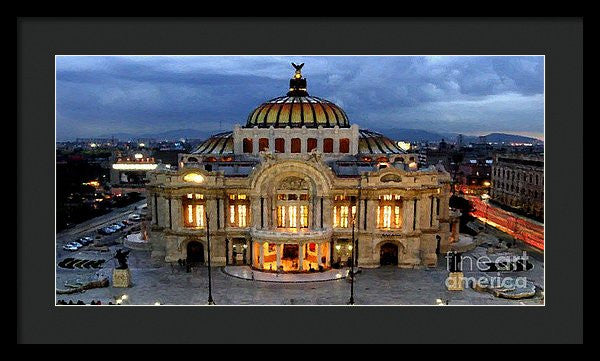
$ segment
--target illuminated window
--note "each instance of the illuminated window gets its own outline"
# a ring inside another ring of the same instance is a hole
[[[309,209],[308,194],[302,192],[286,191],[286,193],[281,193],[277,195],[277,227],[282,228],[308,228],[309,224],[308,211]]]
[[[184,181],[186,182],[201,183],[204,181],[204,177],[201,175],[197,173],[187,173],[183,178]]]
[[[383,206],[383,228],[390,228],[391,226],[391,206]]]
[[[388,229],[395,228],[397,229],[402,227],[402,199],[400,195],[396,194],[379,195],[379,204],[377,208],[376,223],[376,228],[383,228]]]
[[[277,209],[277,215],[278,227],[286,227],[286,207],[284,206],[278,206]]]
[[[238,205],[238,213],[239,217],[238,224],[239,227],[246,227],[247,225],[247,213],[246,209],[247,209],[246,205]]]
[[[300,208],[300,227],[303,228],[307,228],[308,226],[308,206],[305,205],[301,205]]]
[[[183,209],[184,215],[184,227],[201,228],[205,228],[205,202],[203,194],[198,194],[188,193],[182,200]]]
[[[347,228],[351,226],[352,219],[356,214],[356,209],[357,197],[353,196],[341,195],[334,195],[333,220],[333,228]],[[349,214],[351,211],[351,215]]]
[[[248,225],[247,219],[248,221],[249,200],[246,194],[229,194],[229,227],[247,227]]]
[[[333,227],[339,227],[338,219],[337,216],[338,210],[336,206],[334,206],[333,211]]]
[[[297,207],[295,206],[289,206],[289,227],[292,228],[296,228],[297,226]]]
[[[340,209],[340,227],[345,228],[349,227],[348,226],[348,206],[341,206]]]

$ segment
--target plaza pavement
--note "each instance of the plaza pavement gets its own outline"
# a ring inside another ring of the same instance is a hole
[[[468,289],[461,291],[447,291],[444,284],[447,273],[444,258],[440,258],[439,267],[424,269],[400,269],[393,266],[388,266],[375,269],[362,269],[355,279],[355,305],[436,305],[438,298],[450,305],[543,305],[543,300],[537,296],[532,299],[514,300],[497,298],[490,294]],[[74,301],[81,300],[87,304],[94,300],[99,300],[106,304],[124,294],[128,294],[128,300],[123,304],[154,305],[156,301],[164,305],[206,305],[208,296],[208,280],[206,267],[195,268],[190,274],[176,267],[166,266],[155,268],[151,265],[149,251],[131,251],[129,262],[134,285],[129,288],[117,288],[109,287],[88,290],[82,293],[67,295],[56,295],[57,300]],[[225,274],[220,267],[214,267],[212,273],[212,294],[216,305],[346,305],[350,295],[350,284],[348,279],[306,283],[274,283],[253,281],[236,278]],[[110,279],[114,260],[108,260],[105,264],[105,268],[98,270],[67,270],[57,267],[57,287],[65,290],[64,283],[78,279],[82,281],[105,276]],[[533,258],[534,270],[512,274],[525,276],[543,288],[543,263]],[[111,252],[78,252],[80,256],[109,259],[120,246],[111,246]],[[483,250],[479,247],[473,251],[479,253]],[[469,276],[471,272],[465,272],[465,276]]]

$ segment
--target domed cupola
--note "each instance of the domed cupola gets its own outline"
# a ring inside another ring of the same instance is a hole
[[[253,110],[248,117],[247,121],[246,128],[251,128],[256,126],[260,128],[267,128],[272,126],[276,128],[284,128],[288,126],[292,128],[300,128],[304,126],[308,128],[316,128],[320,126],[326,128],[331,128],[337,126],[341,128],[349,128],[350,124],[347,116],[341,108],[332,102],[321,98],[309,95],[307,91],[307,81],[302,75],[301,70],[305,63],[298,65],[291,63],[295,69],[294,77],[290,80],[289,90],[286,95],[272,99],[262,104]]]

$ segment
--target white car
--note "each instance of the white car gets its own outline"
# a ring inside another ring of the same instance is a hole
[[[69,251],[77,251],[79,248],[73,245],[65,245],[61,248],[64,250]]]
[[[141,216],[138,214],[130,214],[128,217],[128,219],[133,221],[137,221],[141,220]]]

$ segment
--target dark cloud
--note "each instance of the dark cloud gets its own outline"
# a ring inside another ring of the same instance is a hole
[[[353,122],[379,130],[390,127],[471,133],[499,131],[543,135],[544,70],[542,57],[331,57],[80,57],[59,56],[56,61],[57,75],[57,139],[123,132],[150,132],[184,128],[211,130],[227,129],[236,124],[243,124],[251,110],[263,101],[285,93],[292,70],[290,62],[306,62],[302,73],[308,78],[309,93],[332,100],[344,108]]]

